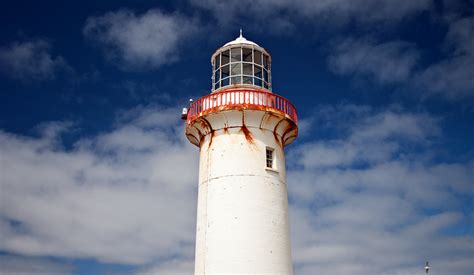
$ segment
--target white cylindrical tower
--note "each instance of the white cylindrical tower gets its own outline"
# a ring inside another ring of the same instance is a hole
[[[247,40],[241,35],[237,39],[226,44],[215,52],[211,59],[213,70],[212,93],[191,103],[186,118],[186,135],[189,141],[200,148],[199,184],[197,216],[195,268],[195,274],[292,274],[291,250],[289,232],[288,199],[285,175],[284,147],[297,137],[297,120],[296,109],[288,100],[271,92],[271,57],[267,51],[253,42]]]

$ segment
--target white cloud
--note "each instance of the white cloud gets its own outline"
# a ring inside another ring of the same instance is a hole
[[[56,262],[52,260],[39,258],[29,257],[25,257],[10,255],[0,255],[0,274],[18,274],[16,275],[24,274],[44,274],[59,275],[72,274],[73,269],[72,265],[68,264],[63,264]]]
[[[431,274],[471,274],[474,264],[468,262],[474,255],[474,236],[467,232],[460,235],[448,233],[455,228],[469,225],[472,210],[461,208],[465,203],[460,198],[474,196],[474,163],[438,163],[432,159],[432,140],[440,137],[439,121],[425,114],[409,113],[398,110],[377,111],[353,106],[341,106],[337,108],[325,108],[330,113],[322,116],[341,118],[352,117],[349,121],[342,120],[334,124],[340,134],[332,140],[318,140],[305,144],[295,144],[287,156],[290,167],[287,175],[291,206],[290,213],[294,262],[297,274],[417,274],[423,271],[424,261],[429,260],[433,267]],[[315,124],[316,129],[320,129],[320,125]]]
[[[354,20],[370,22],[397,21],[401,20],[407,16],[415,14],[421,11],[427,10],[432,4],[430,0],[414,1],[395,1],[391,0],[387,1],[365,0],[351,1],[337,0],[315,1],[302,0],[297,2],[297,8],[301,13],[313,16],[334,16],[346,21]],[[291,0],[287,2],[291,5]]]
[[[440,130],[435,119],[426,115],[405,113],[395,110],[391,110],[374,114],[363,107],[349,106],[343,106],[338,109],[326,108],[326,114],[319,112],[318,116],[335,118],[333,128],[340,127],[336,130],[348,133],[344,139],[327,139],[323,141],[308,142],[299,146],[291,151],[291,160],[296,161],[296,164],[309,168],[340,167],[351,166],[355,163],[364,164],[376,163],[390,159],[399,151],[402,142],[419,143],[426,143],[428,138],[438,135]]]
[[[333,44],[333,48],[328,60],[329,69],[338,74],[358,77],[367,77],[381,84],[395,83],[411,87],[423,95],[440,95],[447,98],[456,99],[474,95],[474,17],[467,17],[454,19],[447,24],[448,30],[446,34],[443,46],[444,53],[440,59],[423,66],[420,61],[422,54],[415,45],[404,41],[392,41],[379,43],[367,38],[349,38]]]
[[[38,138],[20,136],[0,132],[0,148],[2,176],[1,186],[0,229],[2,236],[0,250],[31,256],[91,257],[103,262],[114,262],[134,264],[144,264],[172,255],[194,250],[195,208],[196,204],[197,150],[184,139],[178,110],[156,107],[127,113],[113,130],[92,138],[79,140],[73,148],[66,150],[57,144],[58,123],[51,127],[43,127],[45,134]],[[171,120],[161,124],[166,118]]]
[[[368,39],[346,39],[335,46],[332,54],[328,57],[328,61],[330,69],[337,73],[345,75],[362,75],[369,76],[381,83],[403,82],[410,78],[419,57],[418,53],[414,46],[406,42],[398,41],[393,41],[385,43],[377,43]]]
[[[185,39],[192,35],[196,29],[195,22],[189,18],[175,14],[166,14],[156,9],[154,9],[142,14],[136,14],[129,10],[122,10],[107,13],[102,16],[88,18],[83,29],[83,34],[89,39],[97,43],[101,46],[108,57],[119,65],[122,70],[135,70],[149,68],[157,68],[163,65],[175,62],[180,54],[180,47]]]
[[[194,258],[189,257],[184,259],[173,259],[159,264],[154,266],[144,268],[136,272],[136,274],[157,274],[178,275],[182,275],[191,274],[194,269]]]
[[[39,40],[35,40],[20,42],[14,42],[7,46],[0,47],[0,72],[12,78],[27,80],[42,80],[53,79],[58,71],[64,69],[70,69],[62,56],[53,56],[51,53],[51,44],[45,40],[37,39]]]
[[[438,62],[432,64],[417,74],[414,80],[417,85],[430,93],[443,95],[449,98],[456,98],[474,95],[474,17],[468,17],[455,20],[449,23],[449,28],[445,40],[445,45],[448,49],[448,56]]]
[[[232,26],[238,26],[249,19],[259,24],[252,25],[254,31],[267,32],[278,32],[291,30],[298,21],[303,19],[318,22],[318,24],[327,23],[334,26],[355,22],[364,24],[369,23],[386,23],[390,24],[401,21],[406,17],[428,9],[431,6],[432,2],[428,0],[416,1],[400,1],[392,0],[388,1],[366,0],[351,1],[339,0],[325,0],[321,1],[301,0],[292,1],[286,0],[228,1],[224,2],[213,0],[206,0],[202,1],[194,0],[191,2],[196,6],[211,11],[211,12],[220,25],[227,27]]]

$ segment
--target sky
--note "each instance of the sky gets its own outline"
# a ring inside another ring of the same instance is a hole
[[[198,99],[211,91],[211,55],[218,48],[237,37],[241,27],[245,37],[259,44],[272,54],[272,91],[287,98],[298,108],[299,138],[285,149],[286,155],[293,265],[295,274],[411,275],[423,274],[425,261],[430,261],[430,274],[474,274],[474,1],[446,0],[293,0],[202,0],[28,1],[1,1],[0,8],[0,211],[0,274],[189,274],[193,273],[197,195],[198,149],[186,140],[180,114],[190,98]]]

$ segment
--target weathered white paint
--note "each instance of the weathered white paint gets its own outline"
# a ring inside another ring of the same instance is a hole
[[[198,199],[196,245],[195,274],[292,274],[292,268],[289,229],[287,191],[285,176],[285,163],[283,145],[291,142],[296,136],[297,126],[282,113],[260,110],[236,110],[216,111],[197,119],[187,126],[186,133],[191,142],[200,146],[199,190]],[[274,148],[274,169],[266,168],[266,146]],[[294,137],[284,140],[285,132]],[[245,128],[250,133],[245,136]]]

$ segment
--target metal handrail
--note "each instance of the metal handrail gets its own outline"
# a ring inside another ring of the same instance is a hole
[[[263,107],[284,113],[290,117],[290,119],[297,123],[297,114],[296,109],[290,101],[283,97],[266,91],[250,90],[228,90],[214,93],[205,96],[191,103],[188,110],[187,119],[188,124],[193,120],[205,114],[221,109],[221,107],[237,107],[241,106],[245,108],[252,109],[252,107]]]

